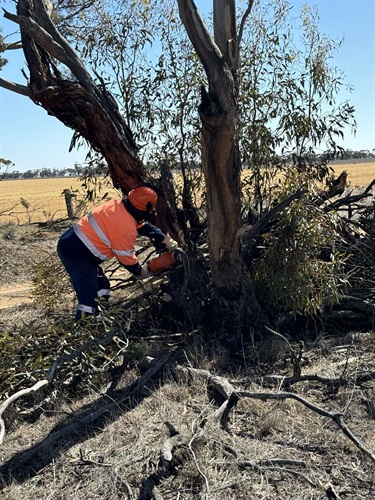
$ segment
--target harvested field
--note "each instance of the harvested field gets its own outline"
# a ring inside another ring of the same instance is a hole
[[[19,223],[36,222],[44,222],[66,217],[67,215],[67,209],[63,192],[67,189],[77,193],[78,196],[83,195],[83,191],[78,178],[73,178],[62,177],[58,178],[27,179],[17,180],[8,180],[0,182],[0,222],[6,222],[10,221]],[[27,202],[28,208],[21,202],[21,198]],[[118,196],[117,191],[113,189],[113,196]]]
[[[375,162],[367,162],[347,164],[344,162],[337,164],[331,166],[334,168],[336,174],[339,175],[345,169],[348,173],[348,179],[349,185],[353,188],[361,186],[364,187],[368,186],[375,177]]]
[[[0,181],[0,221],[3,222],[11,221],[19,223],[34,222],[44,222],[49,220],[53,220],[65,217],[67,212],[63,191],[66,189],[77,190],[82,193],[81,187],[77,178],[64,178],[37,179]],[[375,177],[375,162],[365,162],[349,164],[343,163],[332,165],[337,176],[345,169],[348,173],[348,179],[349,185],[353,188],[360,186],[368,186]],[[118,191],[109,189],[110,195],[117,196],[119,195]],[[29,205],[28,209],[19,201],[22,197]]]

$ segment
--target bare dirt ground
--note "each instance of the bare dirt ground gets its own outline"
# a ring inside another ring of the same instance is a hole
[[[84,377],[74,390],[64,379],[49,392],[48,387],[26,401],[21,398],[6,411],[6,433],[0,452],[0,496],[6,500],[157,499],[173,500],[292,499],[375,499],[375,361],[374,332],[316,332],[315,338],[306,337],[301,344],[301,381],[285,388],[283,378],[293,374],[290,346],[294,341],[277,335],[255,341],[241,365],[233,362],[223,350],[213,353],[196,332],[182,332],[180,344],[170,341],[169,333],[148,325],[146,335],[140,339],[130,329],[128,333],[129,348],[113,350],[119,372],[113,372],[105,384],[98,385],[92,377]],[[0,282],[3,300],[0,313],[1,335],[11,335],[21,318],[24,323],[41,320],[44,313],[29,299],[33,264],[54,252],[59,232],[36,232],[10,240],[0,240]],[[225,400],[219,393],[211,375],[220,376],[243,394],[225,421],[220,420],[220,409]],[[149,372],[150,365],[141,363],[148,356],[161,360],[167,348],[171,358],[150,378],[141,378]],[[362,449],[336,424],[342,420],[358,440]],[[301,397],[310,403],[310,408],[292,397],[284,394]],[[255,395],[271,393],[274,397],[259,399]],[[0,365],[0,375],[13,367]],[[106,370],[104,361],[96,370]],[[36,339],[40,333],[37,328],[34,333]],[[177,369],[185,366],[190,372]],[[30,378],[30,386],[37,381]]]
[[[0,310],[32,302],[32,272],[34,264],[45,259],[50,255],[56,252],[56,248],[57,240],[59,235],[49,231],[41,231],[34,226],[30,226],[26,229],[18,229],[11,239],[2,238],[0,233]]]
[[[0,310],[9,308],[17,306],[23,303],[28,303],[32,301],[32,285],[29,281],[28,283],[13,285],[2,285],[0,291]]]

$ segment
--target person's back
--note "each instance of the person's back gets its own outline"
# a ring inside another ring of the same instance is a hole
[[[146,264],[143,268],[139,263],[135,250],[137,234],[149,237],[154,244],[163,245],[167,248],[176,247],[177,243],[172,240],[158,228],[150,223],[148,219],[156,213],[157,194],[151,188],[142,187],[131,190],[125,199],[117,199],[111,200],[95,208],[88,214],[82,218],[60,237],[57,248],[58,254],[69,275],[78,300],[77,310],[75,320],[78,321],[88,315],[94,315],[98,313],[98,303],[100,299],[109,299],[110,289],[110,284],[101,267],[103,261],[116,257],[125,268],[137,277],[142,279],[153,274]]]
[[[113,199],[95,208],[88,214],[80,219],[74,227],[74,231],[81,240],[91,251],[94,255],[102,260],[106,260],[115,257],[124,265],[130,265],[134,264],[138,261],[134,256],[136,239],[138,234],[137,229],[139,225],[132,215],[126,209],[122,199]]]

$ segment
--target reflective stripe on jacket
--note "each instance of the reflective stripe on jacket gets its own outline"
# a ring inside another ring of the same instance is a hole
[[[138,233],[137,231],[138,225],[135,219],[129,214],[124,205],[122,199],[114,199],[95,208],[88,214],[80,219],[74,226],[75,233],[86,246],[94,255],[102,260],[106,260],[116,257],[123,265],[132,265],[137,264],[138,260],[135,254],[135,244]]]

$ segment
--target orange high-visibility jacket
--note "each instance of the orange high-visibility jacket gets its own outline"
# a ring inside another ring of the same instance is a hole
[[[126,209],[122,199],[114,199],[95,208],[85,216],[80,219],[74,226],[74,230],[76,234],[95,256],[102,260],[106,260],[116,257],[123,265],[130,266],[138,263],[138,259],[135,253],[135,244],[138,233],[137,229],[141,227]]]

